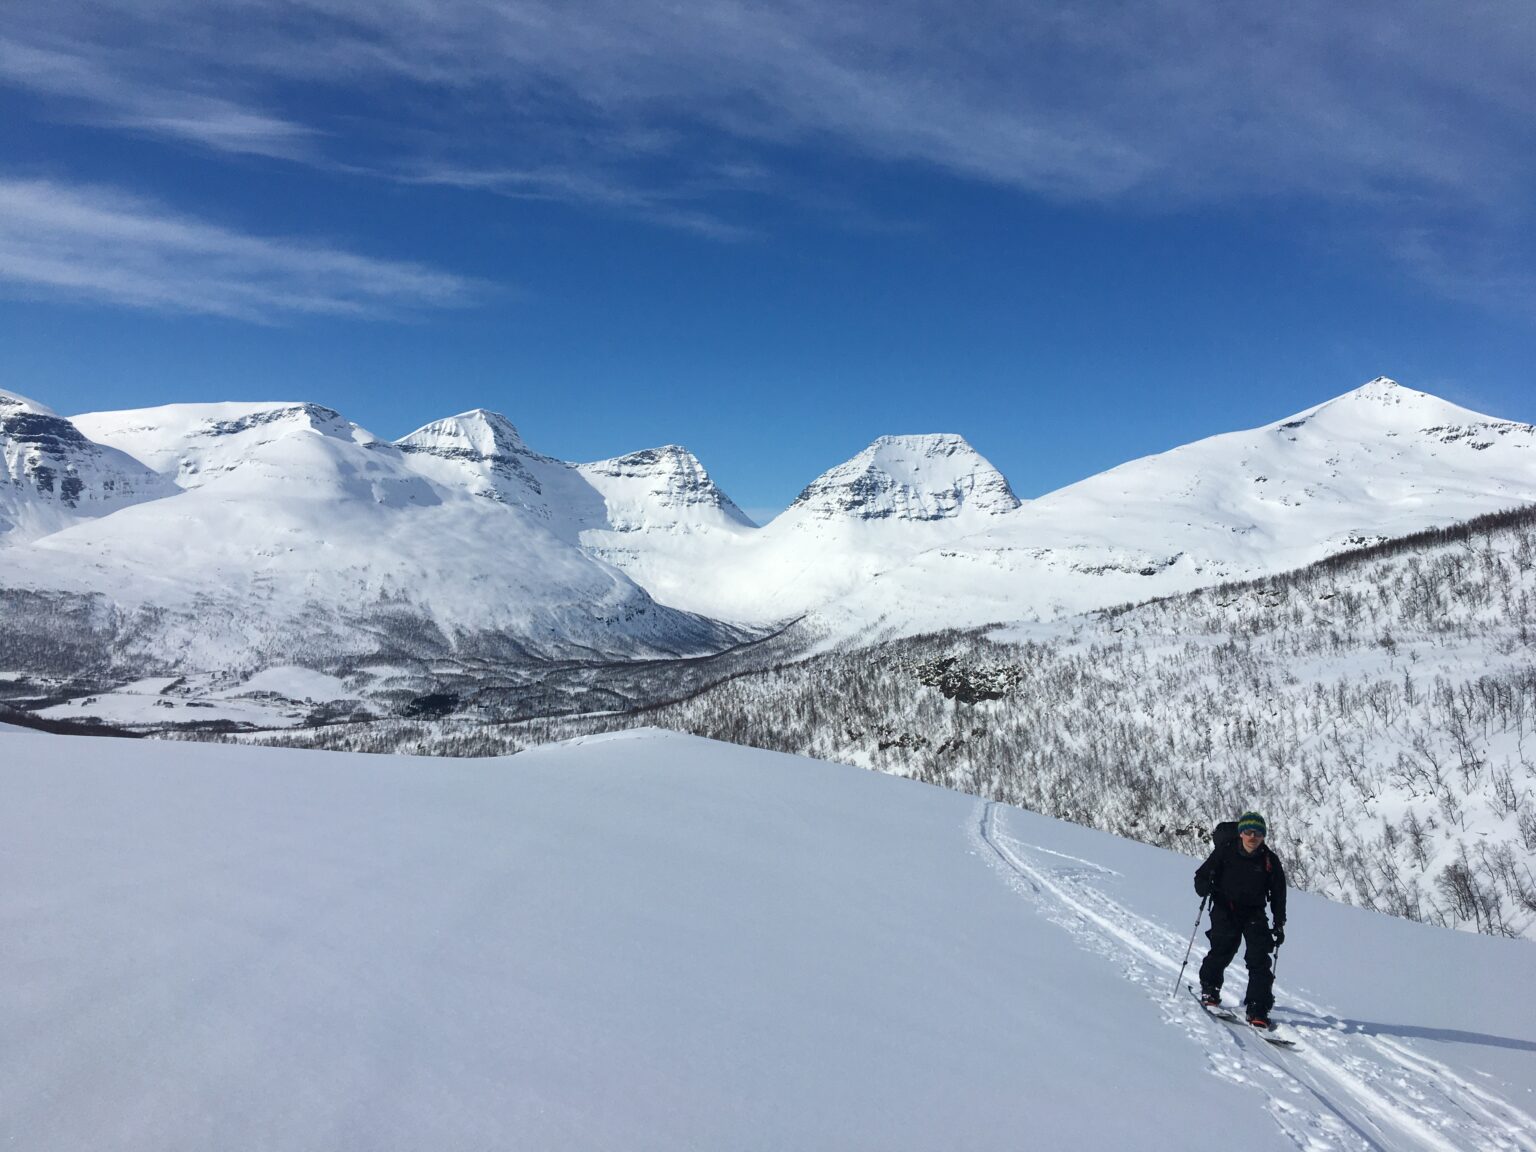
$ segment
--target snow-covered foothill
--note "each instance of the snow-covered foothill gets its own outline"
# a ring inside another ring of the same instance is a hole
[[[444,761],[10,734],[0,769],[5,985],[0,1002],[0,1144],[42,1151],[109,1146],[120,1150],[501,1148],[793,1148],[1174,1147],[1188,1150],[1536,1148],[1536,1048],[1531,1010],[1536,954],[1528,944],[1430,929],[1297,894],[1279,970],[1277,1021],[1302,1047],[1279,1054],[1247,1032],[1211,1021],[1174,985],[1195,910],[1191,859],[904,780],[649,730],[539,749],[506,760]],[[1229,1003],[1241,996],[1241,965],[1227,981]]]

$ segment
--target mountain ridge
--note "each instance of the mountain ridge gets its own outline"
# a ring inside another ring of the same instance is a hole
[[[117,451],[174,484],[125,508],[7,543],[6,588],[96,596],[147,611],[171,608],[195,628],[194,603],[214,605],[222,636],[258,631],[241,649],[251,661],[304,620],[325,619],[326,650],[358,647],[339,638],[383,610],[392,621],[402,605],[437,650],[452,652],[486,621],[528,655],[702,652],[800,620],[826,644],[1007,620],[1042,619],[1292,567],[1365,542],[1536,500],[1536,428],[1475,413],[1383,378],[1263,427],[1213,436],[1130,462],[1026,502],[961,435],[884,436],[810,483],[791,507],[757,528],[685,448],[672,444],[586,464],[561,461],[533,450],[506,416],[480,408],[432,422],[392,443],[325,407],[301,402],[227,402],[84,414],[69,422],[75,452]],[[41,501],[13,482],[10,500]],[[23,438],[6,438],[12,460]],[[22,412],[23,421],[64,419]]]

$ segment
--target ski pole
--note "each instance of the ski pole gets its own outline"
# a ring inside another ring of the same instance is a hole
[[[1201,901],[1184,960],[1182,964],[1171,996],[1177,996],[1178,984],[1182,982],[1182,977],[1192,950],[1194,937],[1197,932],[1203,916],[1208,896],[1204,896]]]

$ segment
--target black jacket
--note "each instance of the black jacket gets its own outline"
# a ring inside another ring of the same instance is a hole
[[[1244,854],[1238,839],[1217,846],[1194,875],[1197,895],[1209,895],[1235,912],[1262,910],[1267,899],[1273,913],[1275,927],[1283,926],[1286,919],[1286,882],[1281,859],[1264,844],[1251,855]]]

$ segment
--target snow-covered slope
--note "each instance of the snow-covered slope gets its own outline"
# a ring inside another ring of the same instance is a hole
[[[1296,894],[1279,972],[1277,1020],[1301,1048],[1277,1053],[1250,1032],[1211,1021],[1174,985],[1194,914],[1193,860],[966,797],[853,769],[651,731],[486,761],[433,761],[0,733],[0,840],[9,852],[0,905],[7,976],[0,1011],[0,1144],[33,1150],[390,1149],[451,1148],[680,1149],[1174,1148],[1196,1150],[1532,1149],[1536,1130],[1535,951],[1527,944],[1435,930]],[[1227,981],[1231,1001],[1243,990],[1240,962]]]
[[[42,405],[14,393],[0,390],[0,547],[32,540],[86,519],[103,516],[128,505],[169,495],[176,489],[129,455],[88,440],[75,424]]]
[[[474,649],[484,637],[500,655],[653,654],[699,652],[730,642],[712,623],[658,605],[621,573],[563,540],[520,504],[479,499],[470,488],[434,482],[417,469],[418,459],[322,407],[307,404],[216,404],[87,415],[78,421],[92,436],[132,453],[185,489],[171,499],[126,509],[112,517],[55,534],[13,554],[5,579],[8,587],[109,595],[115,603],[154,615],[142,648],[160,650],[172,668],[252,667],[366,654],[407,632],[432,650]]]
[[[603,523],[604,509],[601,497],[571,465],[530,450],[512,423],[500,414],[478,409],[429,424],[396,442],[410,467],[442,485],[520,509],[566,542],[575,545],[582,526]]]

